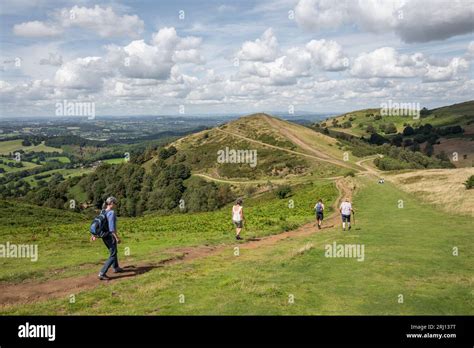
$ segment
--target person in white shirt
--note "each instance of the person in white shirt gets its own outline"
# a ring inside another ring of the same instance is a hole
[[[241,198],[237,199],[236,203],[232,208],[232,221],[236,228],[236,238],[237,240],[241,240],[240,233],[242,229],[244,219],[242,203],[243,205],[243,202]]]
[[[343,230],[344,232],[346,227],[346,223],[347,221],[349,231],[351,229],[351,225],[350,218],[351,220],[351,215],[354,211],[350,202],[348,198],[346,198],[344,202],[342,202],[339,209],[341,214],[342,220]]]

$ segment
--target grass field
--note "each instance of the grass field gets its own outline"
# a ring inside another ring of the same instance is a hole
[[[0,157],[0,158],[4,163],[0,164],[0,168],[3,168],[5,171],[5,173],[9,173],[34,168],[39,166],[37,164],[25,161],[22,161],[23,167],[18,168],[14,167],[9,167],[6,163],[15,163],[15,161],[6,157]],[[0,176],[3,175],[5,174],[0,174]]]
[[[150,315],[189,314],[245,315],[250,314],[302,315],[398,314],[402,315],[447,314],[474,314],[472,295],[473,267],[472,262],[474,237],[471,218],[453,215],[449,220],[433,206],[419,203],[416,196],[403,192],[390,183],[379,185],[363,176],[357,179],[357,192],[354,202],[357,221],[352,231],[343,233],[338,227],[304,237],[292,237],[271,245],[248,249],[242,243],[239,257],[234,254],[235,243],[230,242],[231,227],[224,224],[217,228],[212,224],[227,217],[227,212],[199,214],[184,217],[146,217],[135,221],[122,219],[120,227],[124,232],[124,246],[131,246],[132,253],[160,257],[159,249],[175,245],[192,245],[227,242],[229,246],[217,255],[152,270],[138,277],[99,286],[95,289],[76,294],[76,302],[72,304],[65,298],[1,309],[3,314],[146,314]],[[78,225],[72,225],[68,232],[51,230],[47,241],[40,231],[36,231],[42,250],[48,257],[31,268],[29,275],[42,270],[44,278],[50,276],[53,268],[66,267],[72,268],[83,262],[94,262],[105,255],[105,248],[85,241]],[[307,215],[301,210],[296,219],[295,212],[280,206],[283,202],[262,197],[248,204],[249,231],[244,231],[244,236],[254,235],[259,231],[274,233],[282,228],[278,215],[282,214],[293,221],[310,219],[310,208]],[[364,261],[358,261],[354,258],[325,258],[325,246],[334,242],[341,244],[359,244],[365,247]],[[20,274],[26,275],[21,261],[10,261],[2,270],[2,279],[16,281]],[[316,193],[304,189],[309,204]],[[12,231],[1,238],[20,238]],[[266,226],[267,215],[273,216],[273,224]],[[21,239],[27,241],[33,232],[29,230]],[[453,247],[459,248],[459,256],[453,256]],[[54,277],[63,277],[68,272],[61,272]],[[302,201],[297,193],[295,202]],[[167,227],[172,219],[174,228]]]
[[[31,186],[36,186],[36,181],[35,176],[40,175],[50,175],[50,176],[43,179],[46,182],[50,181],[53,175],[56,174],[62,174],[65,179],[70,178],[75,176],[79,176],[85,174],[90,173],[94,170],[91,168],[74,168],[72,169],[56,169],[29,176],[25,177],[23,180],[28,182]]]
[[[7,155],[16,151],[22,150],[26,152],[42,152],[40,151],[47,152],[63,152],[63,150],[59,148],[55,148],[47,146],[43,143],[36,146],[22,146],[22,139],[17,140],[12,140],[0,141],[0,155]]]
[[[60,162],[61,163],[66,163],[66,164],[71,162],[69,158],[65,156],[60,156],[56,157],[49,157],[48,156],[47,161],[56,160]]]
[[[126,162],[126,160],[122,157],[118,158],[115,158],[103,160],[102,162],[110,164],[121,164]]]
[[[32,226],[27,227],[23,224],[17,227],[5,228],[0,229],[0,240],[15,243],[25,243],[32,240],[38,243],[40,252],[43,256],[33,263],[28,260],[8,259],[3,260],[5,267],[0,270],[0,281],[16,281],[32,277],[40,279],[56,276],[49,271],[54,264],[53,269],[62,269],[61,276],[96,271],[93,267],[79,269],[78,265],[96,263],[104,257],[104,247],[101,242],[90,244],[88,228],[90,222],[79,224],[67,224],[65,219],[59,219],[57,223],[52,224],[48,218],[43,225],[40,221]],[[124,246],[128,246],[132,250],[133,260],[144,260],[152,258],[163,259],[169,257],[166,249],[185,246],[226,243],[233,241],[233,228],[229,218],[229,206],[221,211],[190,214],[178,214],[166,216],[151,215],[140,218],[120,218],[120,232],[127,242]],[[276,233],[294,228],[311,220],[315,197],[324,197],[328,204],[335,199],[337,193],[333,183],[321,182],[300,187],[291,198],[294,202],[294,208],[288,208],[288,199],[278,200],[272,192],[245,201],[245,208],[249,215],[247,221],[247,236],[257,237]],[[38,213],[41,208],[36,208],[33,212]]]

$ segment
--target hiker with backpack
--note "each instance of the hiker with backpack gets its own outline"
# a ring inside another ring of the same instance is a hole
[[[109,257],[100,271],[98,277],[101,280],[107,280],[111,279],[107,275],[108,270],[112,265],[114,273],[119,273],[123,272],[123,269],[119,267],[117,252],[117,246],[121,241],[117,233],[116,221],[117,219],[114,209],[117,203],[117,199],[114,197],[108,197],[102,207],[100,215],[95,218],[91,226],[90,231],[92,235],[90,240],[95,240],[100,237],[109,251]]]
[[[324,210],[325,208],[321,198],[319,199],[314,208],[316,212],[316,216],[318,229],[321,229],[321,225],[324,217]]]
[[[243,201],[240,197],[239,199],[237,199],[236,203],[232,208],[232,221],[236,228],[236,238],[237,240],[241,240],[240,233],[242,229],[243,225],[244,218],[243,211],[243,206],[242,208]]]
[[[346,198],[344,202],[342,202],[339,209],[341,214],[343,229],[344,232],[346,227],[346,221],[348,225],[348,230],[352,229],[351,228],[351,213],[354,214],[355,212],[349,200],[349,198]]]

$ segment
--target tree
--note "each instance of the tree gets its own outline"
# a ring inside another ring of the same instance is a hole
[[[390,123],[386,125],[385,130],[385,134],[392,134],[397,133],[397,129],[395,125],[392,123]]]
[[[292,191],[291,187],[288,185],[281,185],[275,190],[275,194],[278,198],[282,199],[287,197],[291,195]]]
[[[369,143],[378,145],[382,145],[382,144],[390,142],[387,139],[381,135],[377,133],[374,133],[370,135]]]
[[[370,133],[374,133],[376,132],[375,128],[371,125],[368,125],[366,131],[367,133],[372,134]]]
[[[428,142],[425,147],[423,152],[428,156],[430,157],[432,156],[434,152],[434,148],[432,144]]]
[[[430,112],[426,107],[423,107],[420,111],[420,116],[423,117],[427,116],[431,113]]]
[[[398,134],[391,139],[391,144],[395,146],[399,147],[401,146],[403,142],[403,138],[401,134]]]

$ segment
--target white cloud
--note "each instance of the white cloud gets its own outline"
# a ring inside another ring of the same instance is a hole
[[[436,66],[428,65],[427,70],[423,77],[423,82],[431,82],[448,81],[458,79],[460,73],[466,71],[469,67],[469,63],[465,59],[456,57],[450,61],[448,65],[444,66]]]
[[[135,40],[125,47],[113,46],[108,47],[107,61],[120,72],[122,76],[130,78],[165,80],[169,78],[173,67],[177,64],[187,63],[202,64],[204,60],[197,48],[190,47],[199,47],[202,39],[194,37],[179,37],[174,27],[165,27],[153,34],[151,43],[147,44],[144,40]],[[179,48],[190,48],[188,49],[177,49]]]
[[[80,7],[76,5],[71,8],[66,8],[56,11],[49,22],[36,21],[26,22],[14,25],[13,30],[14,34],[18,36],[31,37],[50,37],[57,36],[63,33],[65,29],[72,27],[79,27],[86,30],[95,32],[101,37],[111,37],[126,36],[134,38],[142,34],[144,27],[144,22],[136,15],[119,15],[110,7],[102,7],[98,5],[89,8],[85,7]]]
[[[321,0],[300,0],[295,8],[295,18],[299,26],[307,29],[316,31],[337,28],[341,26],[354,24],[362,30],[376,33],[389,32],[394,32],[404,41],[409,43],[418,42],[426,42],[436,40],[442,40],[453,36],[471,33],[473,29],[474,6],[471,1],[461,0],[455,0],[447,2],[443,0],[382,0],[337,1]]]
[[[107,37],[126,36],[134,38],[139,36],[143,32],[144,26],[144,22],[136,15],[119,15],[110,7],[102,7],[96,4],[93,8],[81,7],[76,5],[69,9],[63,9],[59,12],[58,19],[63,27],[71,27],[75,26],[98,33],[102,37]]]
[[[104,77],[111,73],[101,57],[85,57],[75,59],[64,64],[56,72],[54,78],[54,85],[59,88],[82,89],[94,91],[100,90],[102,87]]]
[[[40,59],[39,64],[42,65],[61,66],[63,62],[63,59],[61,55],[57,53],[49,53],[49,57]]]
[[[254,41],[245,41],[241,48],[237,55],[238,59],[253,61],[271,61],[275,59],[278,52],[278,42],[271,28],[268,28],[262,35],[262,36]]]
[[[29,21],[31,22],[26,22],[19,24],[14,25],[13,30],[14,34],[18,36],[29,37],[33,38],[42,37],[52,37],[60,35],[62,33],[62,29],[53,24],[46,23],[38,21]]]
[[[331,71],[338,71],[343,70],[348,68],[349,62],[348,58],[343,54],[342,47],[336,42],[331,40],[327,41],[323,39],[321,40],[312,40],[306,45],[306,49],[310,52],[312,57],[317,65],[321,66],[324,70]]]
[[[468,46],[467,49],[466,55],[466,59],[473,60],[474,58],[474,41],[471,41]]]
[[[423,73],[426,63],[422,54],[404,55],[399,55],[393,47],[384,47],[375,50],[369,53],[362,53],[355,59],[351,68],[350,73],[354,76],[362,78],[379,77],[414,77],[418,75],[421,70]]]

